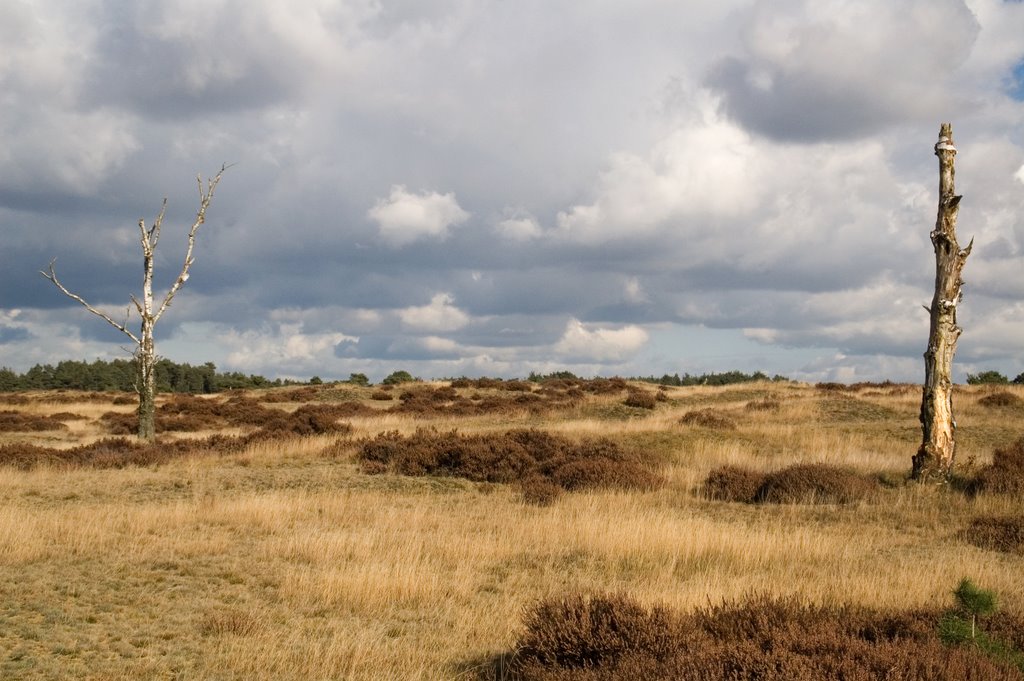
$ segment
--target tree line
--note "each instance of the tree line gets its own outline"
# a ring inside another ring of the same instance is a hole
[[[0,368],[0,392],[63,389],[91,391],[113,391],[136,392],[139,371],[135,358],[106,361],[98,359],[93,362],[66,360],[55,365],[37,364],[21,375],[6,367]],[[246,375],[240,372],[218,373],[214,363],[208,362],[196,367],[187,363],[179,364],[167,359],[159,359],[155,365],[155,383],[157,392],[190,393],[212,393],[232,389],[267,388],[300,383],[295,381],[278,379],[271,380],[259,375]]]

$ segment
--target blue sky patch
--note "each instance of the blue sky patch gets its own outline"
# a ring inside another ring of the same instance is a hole
[[[1013,98],[1019,101],[1024,101],[1024,58],[1013,67],[1009,80],[1008,94]]]

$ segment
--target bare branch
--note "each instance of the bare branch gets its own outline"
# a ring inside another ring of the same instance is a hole
[[[193,254],[196,234],[200,226],[204,223],[207,209],[212,200],[215,190],[228,166],[223,163],[222,167],[214,177],[208,180],[207,189],[204,191],[201,175],[197,175],[200,199],[199,205],[194,222],[188,234],[188,243],[183,265],[179,275],[168,291],[160,307],[153,317],[154,324],[160,318],[179,289],[189,278],[189,270],[194,262]]]
[[[150,244],[151,248],[155,249],[159,240],[163,221],[168,201],[166,197],[163,200],[161,208],[150,230]]]
[[[48,272],[40,271],[43,276],[49,280],[63,293],[70,298],[78,302],[92,313],[108,322],[112,326],[128,336],[138,345],[142,345],[140,339],[134,334],[123,324],[119,324],[106,314],[92,306],[81,297],[71,292],[59,281],[55,272],[54,264],[56,259],[54,259],[49,262]]]
[[[135,306],[140,316],[144,315],[144,310],[143,306],[134,295],[135,294],[130,294],[130,300]]]

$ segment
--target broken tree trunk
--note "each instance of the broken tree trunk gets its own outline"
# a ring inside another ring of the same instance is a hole
[[[956,153],[950,123],[942,123],[934,150],[939,159],[940,182],[937,220],[935,228],[930,235],[936,258],[936,270],[934,294],[930,308],[930,329],[928,346],[925,352],[925,377],[920,415],[923,432],[922,444],[913,459],[912,477],[918,480],[937,479],[944,480],[952,473],[955,454],[955,423],[952,404],[952,364],[957,342],[962,330],[957,324],[956,315],[957,307],[962,298],[962,271],[974,241],[961,251],[955,230],[961,196],[955,194],[954,179],[954,160]]]

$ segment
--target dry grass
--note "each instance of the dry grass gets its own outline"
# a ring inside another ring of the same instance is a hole
[[[47,679],[415,679],[472,678],[515,644],[534,603],[567,593],[627,593],[641,604],[661,604],[681,612],[758,592],[829,606],[848,603],[884,612],[948,607],[954,586],[965,574],[999,594],[1005,612],[1024,613],[1023,555],[975,547],[960,534],[976,518],[1021,517],[1020,498],[902,485],[920,436],[915,427],[919,394],[876,386],[841,394],[793,384],[671,389],[655,410],[621,409],[626,389],[609,382],[583,398],[550,412],[411,415],[386,411],[369,388],[314,402],[358,401],[377,410],[342,420],[353,432],[252,440],[237,452],[120,469],[0,468],[0,678]],[[394,430],[408,436],[425,426],[467,434],[505,433],[511,428],[535,428],[578,441],[602,437],[660,460],[666,484],[652,491],[585,490],[561,496],[545,507],[526,504],[514,486],[452,478],[364,474],[356,461],[356,439]],[[892,481],[876,496],[842,506],[728,504],[694,493],[712,469],[728,464],[764,473],[806,463],[827,463]],[[987,465],[995,448],[1008,448],[1024,430],[1024,415],[977,404],[986,392],[965,387],[959,393],[960,455]],[[116,409],[108,402],[39,402],[34,394],[29,404],[4,407],[45,416],[69,411],[88,418],[69,422],[70,433],[0,433],[0,442],[64,447],[84,444],[103,435],[99,415]],[[683,414],[708,407],[729,415],[737,428],[725,430],[678,425]],[[528,393],[470,384],[457,394],[512,398]],[[777,410],[747,410],[748,402],[777,400]],[[233,425],[223,432],[248,436],[256,426]],[[299,405],[282,402],[274,407],[296,413]],[[831,400],[844,399],[841,419]]]

